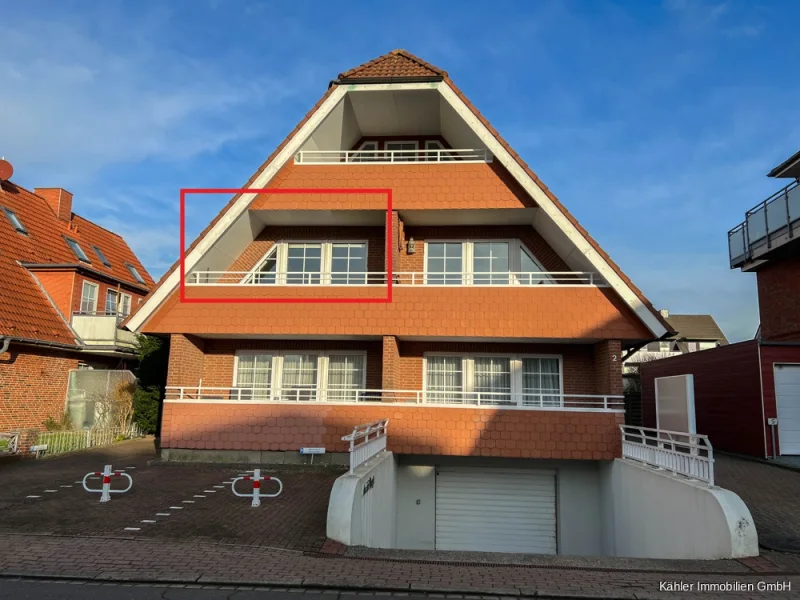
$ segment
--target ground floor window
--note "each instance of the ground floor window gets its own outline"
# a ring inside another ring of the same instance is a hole
[[[425,359],[425,402],[455,404],[505,405],[539,406],[544,407],[561,405],[562,393],[561,358],[556,356],[498,355],[485,354],[446,355],[426,354]]]
[[[333,351],[323,352],[299,352],[241,351],[236,354],[234,373],[234,384],[237,396],[243,399],[307,402],[312,401],[358,401],[360,390],[365,388],[366,364],[366,354],[362,352]]]

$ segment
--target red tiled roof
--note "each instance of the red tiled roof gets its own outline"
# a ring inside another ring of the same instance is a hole
[[[0,186],[0,290],[0,335],[74,345],[75,336],[34,275],[19,263],[77,265],[79,261],[65,241],[65,236],[77,241],[91,261],[87,267],[107,277],[138,288],[151,288],[153,280],[139,260],[121,237],[73,213],[69,223],[59,220],[45,199],[9,181],[1,181]],[[3,207],[13,211],[27,231],[27,235],[17,232],[6,217]],[[126,263],[133,265],[146,282],[144,286],[136,281],[127,268]],[[92,246],[98,246],[112,266],[107,268],[96,255]]]
[[[389,79],[396,78],[415,78],[446,77],[447,73],[410,53],[401,49],[397,49],[338,75],[339,79],[362,79],[385,78]]]
[[[365,79],[422,78],[440,76],[522,168],[610,266],[669,333],[674,333],[674,330],[630,279],[570,213],[558,199],[502,137],[451,80],[447,72],[402,49],[397,49],[340,74],[338,78],[343,82],[351,80]],[[243,187],[247,189],[317,110],[337,86],[333,83],[323,96],[296,126],[285,139],[257,170]],[[184,252],[187,257],[211,229],[239,198],[237,193]],[[176,261],[164,274],[150,293],[152,295],[166,280],[178,266],[180,261]]]

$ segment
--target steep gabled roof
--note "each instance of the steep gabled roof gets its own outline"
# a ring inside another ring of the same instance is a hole
[[[243,187],[250,188],[308,122],[339,88],[340,84],[359,84],[436,81],[441,80],[479,121],[530,179],[552,203],[560,213],[619,278],[656,322],[657,337],[674,332],[671,326],[609,256],[570,213],[558,199],[455,85],[446,72],[404,50],[398,49],[342,73],[337,80],[333,81],[325,94],[262,165]],[[145,321],[166,298],[159,298],[155,305],[151,300],[177,269],[180,261],[176,261],[160,280],[137,312],[129,320],[134,328],[141,327]],[[237,194],[231,200],[194,241],[184,254],[188,256],[238,201],[243,195]],[[647,325],[650,330],[656,333],[652,325]],[[171,283],[172,290],[178,286]]]
[[[0,335],[76,346],[75,335],[34,274],[22,265],[77,265],[78,260],[67,245],[65,237],[76,240],[92,261],[90,268],[105,277],[145,290],[153,285],[153,280],[123,238],[73,213],[69,223],[59,220],[45,199],[9,181],[1,181],[0,186],[0,318]],[[28,233],[22,235],[13,227],[2,210],[3,206],[13,211]],[[133,265],[145,280],[146,286],[136,282],[125,263]],[[111,264],[107,268],[94,253],[93,246],[98,246]]]
[[[674,339],[693,341],[698,341],[702,340],[711,341],[719,341],[723,344],[728,344],[727,339],[722,331],[711,315],[671,315],[666,319],[676,332],[672,337]]]
[[[397,49],[338,75],[338,79],[342,82],[351,80],[355,81],[364,79],[405,80],[439,78],[447,77],[447,73],[410,53],[401,49]]]

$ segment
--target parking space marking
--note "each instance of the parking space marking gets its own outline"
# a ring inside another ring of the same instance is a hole
[[[222,485],[215,485],[212,487],[219,489],[224,489],[228,486]]]
[[[26,496],[26,498],[41,498],[41,496],[37,495],[30,495]]]
[[[175,510],[180,510],[184,508],[185,507],[179,506],[171,506],[168,508]]]
[[[191,504],[196,502],[192,500],[191,500],[184,500],[181,502]]]
[[[47,489],[43,491],[47,493],[54,493],[58,491],[59,490],[51,489]]]
[[[67,485],[62,485],[58,486],[61,488],[71,488],[74,486],[71,484]]]
[[[204,493],[216,493],[217,490],[203,490]]]
[[[155,523],[158,521],[154,520],[142,520],[139,522],[144,523]]]
[[[139,531],[142,529],[138,527],[127,527],[123,529],[126,531]]]
[[[195,498],[204,498],[206,497],[205,495],[201,495],[197,494],[192,496]]]
[[[83,482],[80,480],[76,480],[78,481],[74,481],[74,484],[79,484]]]
[[[170,516],[170,513],[156,513],[156,516]]]

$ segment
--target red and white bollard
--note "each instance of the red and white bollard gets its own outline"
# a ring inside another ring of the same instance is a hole
[[[253,476],[244,476],[235,478],[231,483],[231,487],[233,494],[239,497],[253,497],[251,507],[257,507],[261,505],[260,497],[269,498],[276,497],[282,493],[283,486],[281,481],[277,478],[271,477],[261,477],[260,473],[260,469],[255,469]],[[253,480],[253,492],[250,494],[236,492],[235,483],[241,480],[248,481]],[[261,491],[261,481],[273,481],[277,482],[279,487],[277,492],[273,494],[263,494]]]
[[[111,493],[123,493],[128,491],[132,488],[133,482],[131,476],[125,472],[112,470],[112,465],[105,465],[103,472],[90,472],[85,475],[82,481],[83,488],[88,492],[101,493],[100,502],[109,502]],[[121,477],[119,476],[128,478],[128,487],[121,490],[111,490],[110,486],[111,482],[111,477]],[[102,476],[102,489],[96,489],[88,488],[85,481],[91,476]]]

